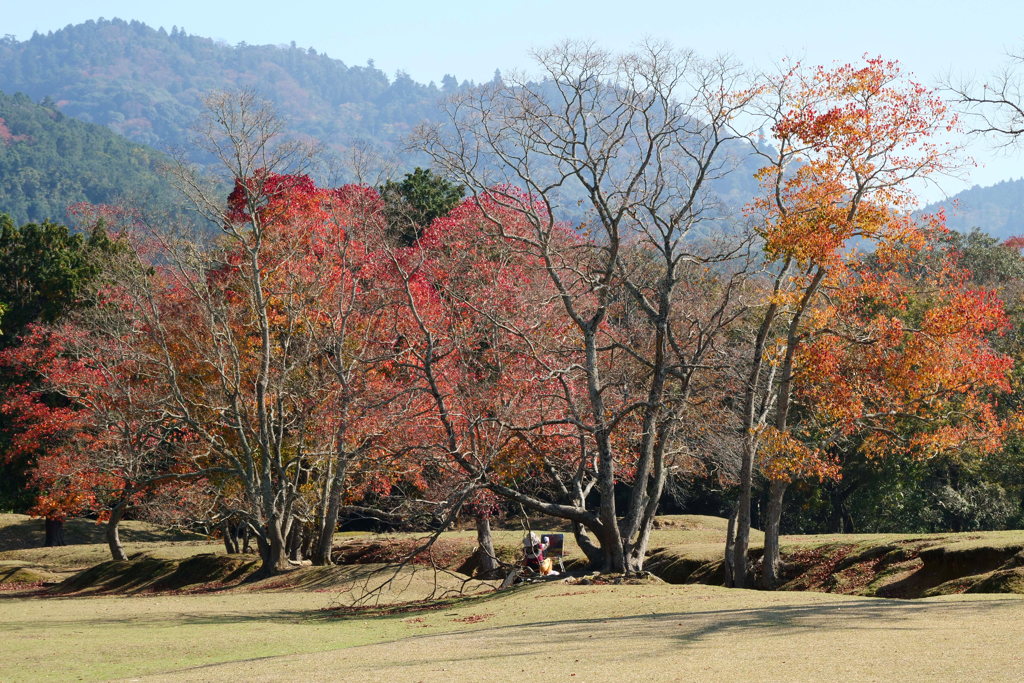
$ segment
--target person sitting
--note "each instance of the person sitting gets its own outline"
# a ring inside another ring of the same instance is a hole
[[[552,559],[544,557],[544,552],[550,545],[548,536],[539,539],[535,533],[531,532],[523,539],[524,551],[523,565],[527,568],[531,569],[542,576],[559,576],[558,572],[553,570],[553,563]]]

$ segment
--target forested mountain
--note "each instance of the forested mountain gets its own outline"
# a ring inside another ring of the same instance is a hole
[[[188,147],[190,129],[202,109],[201,97],[210,90],[252,88],[281,108],[293,130],[339,147],[363,138],[390,145],[401,139],[417,123],[434,115],[441,95],[458,87],[454,78],[446,76],[441,87],[418,84],[405,74],[392,80],[371,64],[356,67],[303,48],[226,44],[177,30],[154,29],[137,21],[101,20],[68,27],[21,42],[8,38],[0,43],[0,90],[24,92],[37,101],[48,96],[64,114],[112,128],[130,139],[162,149]]]
[[[158,173],[158,166],[167,161],[167,157],[152,149],[129,141],[104,127],[76,120],[65,115],[54,107],[36,104],[25,94],[6,95],[0,91],[0,212],[9,214],[16,223],[47,220],[64,221],[67,207],[77,202],[108,203],[142,200],[152,208],[167,208],[177,201],[177,194]]]
[[[1002,238],[1024,235],[1024,179],[1003,181],[988,187],[975,186],[944,201],[935,203],[925,207],[924,212],[933,212],[941,208],[945,209],[947,217],[947,224],[950,228],[966,233],[976,228],[991,235]]]
[[[391,79],[371,63],[364,66],[350,66],[310,49],[291,46],[229,45],[173,28],[169,32],[134,21],[100,19],[19,41],[10,37],[0,40],[0,90],[24,93],[71,117],[106,126],[130,139],[166,151],[181,151],[195,161],[204,162],[190,143],[191,132],[203,108],[202,97],[212,90],[250,88],[273,103],[285,117],[288,130],[318,140],[339,156],[355,146],[397,155],[398,174],[429,162],[407,152],[405,140],[419,122],[439,118],[442,98],[470,84],[446,75],[440,86],[419,84],[403,73]],[[743,144],[734,147],[742,169],[714,183],[715,192],[734,210],[756,193],[755,161]],[[577,201],[568,196],[569,218]],[[322,178],[327,181],[347,180],[342,169],[340,177]]]
[[[230,45],[174,28],[169,32],[134,21],[98,19],[26,40],[0,39],[0,90],[25,96],[0,96],[0,208],[19,221],[62,218],[67,204],[79,201],[108,202],[123,194],[171,197],[152,173],[158,154],[108,134],[101,125],[135,142],[161,150],[195,151],[189,140],[207,91],[250,87],[276,104],[285,116],[289,130],[322,141],[328,149],[341,153],[356,144],[403,155],[401,172],[424,162],[405,153],[403,141],[421,121],[437,119],[442,98],[469,84],[446,75],[440,86],[419,84],[403,73],[392,79],[371,64],[353,67],[310,49],[291,46]],[[965,233],[976,227],[999,238],[1024,234],[1024,179],[975,188],[924,208],[925,212],[945,207],[950,227]],[[740,171],[715,184],[716,191],[735,209],[755,193],[754,159],[747,159]]]

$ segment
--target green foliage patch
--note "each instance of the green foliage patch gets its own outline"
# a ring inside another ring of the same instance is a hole
[[[168,163],[170,158],[156,150],[131,142],[105,127],[65,116],[52,103],[47,106],[37,104],[24,93],[8,94],[0,93],[0,210],[10,214],[17,223],[65,220],[68,207],[76,203],[144,205],[153,210],[171,210],[179,205],[178,195],[160,174],[160,167]]]

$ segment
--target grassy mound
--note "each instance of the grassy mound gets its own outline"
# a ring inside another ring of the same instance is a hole
[[[52,588],[50,592],[56,595],[73,595],[183,591],[221,588],[238,583],[256,570],[257,562],[250,557],[207,554],[200,554],[181,560],[139,555],[127,561],[106,561],[72,576]]]
[[[46,573],[33,568],[20,566],[0,566],[0,587],[9,589],[27,586],[41,586],[50,576]]]
[[[896,598],[916,598],[970,592],[1021,592],[1015,571],[1024,561],[1021,555],[1024,534],[1012,535],[1005,531],[986,534],[913,537],[862,541],[858,543],[826,543],[816,546],[804,546],[784,556],[788,581],[782,588],[788,590],[808,590]]]
[[[110,560],[110,551],[106,544],[84,544],[47,548],[32,548],[0,552],[0,561],[12,561],[44,568],[48,571],[62,575],[61,579],[97,564]],[[210,553],[223,553],[223,544],[199,541],[179,541],[175,542],[124,543],[125,550],[131,556],[141,553],[165,559],[183,559],[197,554]]]
[[[280,575],[247,583],[239,588],[244,590],[273,592],[314,591],[332,595],[332,605],[341,608],[360,608],[372,605],[394,605],[492,592],[499,582],[475,580],[452,571],[414,564],[398,567],[393,565],[364,563],[362,564],[298,568]]]
[[[913,598],[961,593],[994,592],[1024,592],[1024,531],[959,534],[905,535],[894,534],[797,536],[782,538],[784,590],[825,592],[878,597]],[[79,573],[54,590],[57,594],[196,591],[235,585],[256,570],[253,556],[224,556],[218,545],[207,541],[130,542],[125,545],[136,559],[127,563],[111,563],[104,544],[0,551],[0,568],[27,585],[29,575],[9,569],[16,566],[37,574],[49,572],[43,583],[54,583],[73,571]],[[422,534],[338,534],[333,558],[340,567],[305,568],[247,586],[260,590],[343,591],[362,581],[355,593],[365,590],[382,568],[405,561],[414,574],[422,569],[439,592],[464,590],[460,584],[475,575],[476,534],[472,529],[445,532],[429,550],[419,550],[426,539]],[[724,584],[723,559],[727,520],[708,516],[678,515],[656,518],[646,569],[669,584]],[[524,528],[494,529],[494,545],[501,560],[509,564],[519,561]],[[585,569],[585,557],[567,533],[565,565],[571,571]],[[750,555],[755,575],[759,574],[762,534],[753,530]],[[558,527],[532,519],[528,526],[540,534]],[[6,515],[16,527],[28,518]],[[159,530],[141,528],[141,533],[156,534]]]
[[[334,547],[332,554],[333,561],[337,564],[396,564],[400,562],[408,562],[415,565],[430,565],[445,569],[454,568],[465,562],[475,549],[475,539],[457,538],[438,538],[429,549],[420,550],[426,539],[397,536],[386,536],[371,538],[351,538]]]
[[[882,597],[913,598],[971,592],[1024,592],[1024,530],[970,533],[913,535],[885,534],[790,536],[782,538],[783,584],[779,589],[790,591],[811,591]],[[670,584],[724,585],[723,555],[727,520],[715,517],[681,515],[657,517],[645,568]],[[750,557],[755,577],[760,575],[763,533],[752,529]]]
[[[45,568],[34,563],[18,560],[0,560],[0,583],[9,589],[19,585],[26,584],[39,585],[56,583],[63,579],[62,575],[54,573]]]
[[[645,567],[667,582],[675,584],[694,583],[713,585],[722,585],[725,581],[723,559],[728,522],[725,518],[700,515],[659,516],[655,519],[651,545]],[[750,542],[751,553],[756,555],[763,543],[763,533],[752,528]]]
[[[353,604],[368,599],[386,604],[492,590],[496,583],[474,580],[452,571],[414,563],[399,569],[387,564],[367,563],[321,567],[298,567],[278,575],[262,579],[255,577],[260,562],[252,556],[205,553],[181,559],[172,559],[139,554],[126,561],[106,561],[71,576],[49,590],[49,594],[66,596],[162,593],[195,593],[231,589],[247,591],[314,591],[335,593],[340,604]]]
[[[970,592],[1024,592],[1024,530],[961,534],[903,535],[894,534],[795,536],[782,538],[783,580],[780,590],[811,591],[895,598],[916,598]],[[721,559],[724,540],[724,528],[723,539],[717,543],[685,542],[653,548],[645,567],[670,583],[698,583],[722,586],[724,575]],[[756,577],[760,573],[760,548],[753,542],[750,555]],[[714,530],[715,525],[711,523],[693,533],[707,533]],[[687,527],[687,522],[662,526],[668,529]]]
[[[1017,593],[1024,594],[1024,569],[1018,567],[1010,569],[1001,569],[980,577],[964,590],[965,593]]]

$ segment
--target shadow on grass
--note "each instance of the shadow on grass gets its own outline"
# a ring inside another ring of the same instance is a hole
[[[82,618],[50,619],[45,620],[46,628],[58,629],[74,627],[78,629],[99,628],[115,626],[144,629],[151,628],[170,628],[211,625],[224,626],[263,623],[274,625],[292,622],[306,622],[325,619],[320,609],[290,608],[269,608],[257,610],[212,612],[208,613],[162,612],[143,614],[134,613],[121,615],[102,616],[96,615]],[[19,621],[5,619],[0,622],[3,628],[12,632],[19,630],[37,630],[41,627],[38,620],[30,619]],[[75,600],[81,602],[82,598],[47,598],[47,601],[59,602],[67,600]],[[142,600],[148,598],[132,598]]]
[[[659,647],[666,652],[701,646],[704,641],[719,635],[743,639],[794,637],[825,629],[841,640],[845,631],[924,631],[938,620],[954,620],[968,612],[972,616],[1000,610],[1019,611],[1024,603],[1014,598],[958,602],[937,602],[905,601],[866,598],[805,605],[782,605],[748,608],[669,612],[619,617],[547,620],[475,630],[464,630],[414,636],[407,640],[466,636],[481,639],[463,655],[457,648],[438,648],[437,657],[403,661],[403,667],[442,660],[454,666],[461,662],[481,662],[504,657],[528,658],[552,656],[552,652],[583,651],[613,643],[621,650],[624,660],[635,656],[631,648],[623,647],[624,641],[642,642],[645,655],[656,655]]]
[[[18,550],[43,547],[44,537],[44,520],[25,517],[8,521],[0,527],[0,551]],[[121,527],[120,534],[122,542],[169,542],[205,539],[201,535],[164,530],[127,521]],[[64,530],[66,545],[105,543],[105,526],[91,520],[75,519],[66,521]]]
[[[1001,610],[1019,612],[1023,602],[1013,598],[962,602],[911,602],[865,598],[857,600],[836,600],[807,605],[773,605],[761,607],[659,612],[643,615],[600,618],[555,618],[489,628],[449,630],[334,650],[344,657],[343,652],[378,647],[406,649],[390,664],[396,672],[419,666],[434,665],[455,671],[489,670],[498,660],[511,658],[526,663],[590,652],[617,652],[623,661],[634,661],[638,647],[646,657],[656,657],[703,646],[706,641],[723,634],[736,643],[761,638],[796,637],[823,630],[840,642],[854,631],[868,632],[873,641],[886,632],[902,631],[912,633],[925,630],[937,620],[955,620],[966,612],[976,617]],[[356,669],[346,669],[341,659],[336,672],[354,675],[370,664],[356,664]],[[219,663],[164,672],[170,674],[221,667]],[[239,661],[270,661],[296,655],[279,655]],[[404,614],[367,619],[367,629],[378,619],[402,619]],[[208,618],[191,619],[187,623],[231,623]],[[372,671],[379,675],[380,660],[374,657]],[[321,666],[327,651],[314,654]],[[283,618],[280,613],[263,617],[271,621]],[[416,642],[427,643],[426,649],[413,647]],[[492,602],[493,598],[477,598],[478,603]],[[457,638],[470,639],[456,646]],[[251,615],[238,621],[251,621]]]

